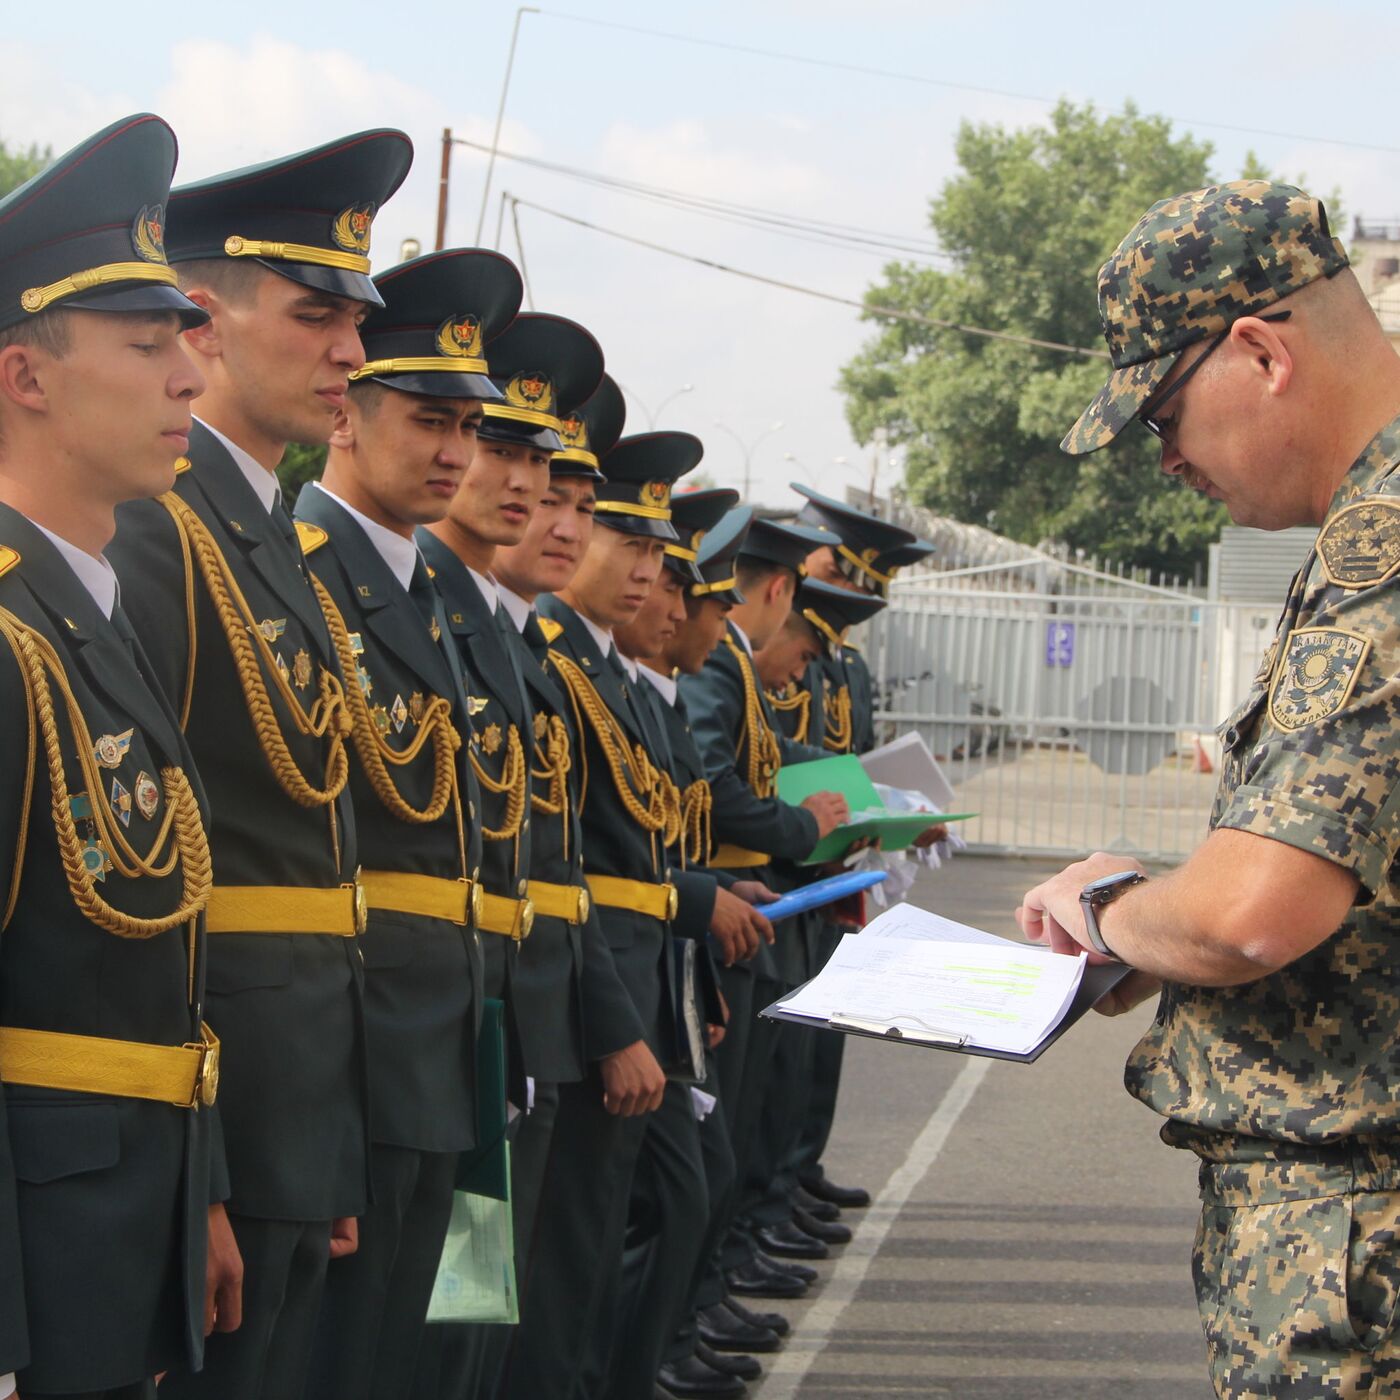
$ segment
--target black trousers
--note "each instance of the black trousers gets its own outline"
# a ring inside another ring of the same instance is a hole
[[[631,1193],[620,1305],[611,1338],[605,1393],[609,1400],[653,1400],[656,1374],[684,1315],[689,1311],[708,1231],[709,1201],[700,1131],[688,1085],[668,1083],[661,1109],[649,1116]]]
[[[303,1400],[316,1325],[327,1269],[331,1222],[284,1222],[231,1214],[229,1218],[244,1265],[242,1326],[232,1333],[214,1332],[206,1341],[204,1368],[197,1374],[171,1372],[159,1386],[161,1400]]]
[[[492,1395],[515,1329],[508,1324],[430,1323],[423,1331],[412,1387],[413,1400],[474,1400]],[[533,1109],[524,1119],[511,1143],[511,1182],[513,1230],[518,1290],[529,1256],[558,1105],[557,1085],[536,1083]]]
[[[676,1362],[693,1355],[696,1335],[696,1310],[720,1303],[727,1292],[719,1265],[718,1251],[732,1216],[736,1184],[736,1164],[722,1101],[698,1125],[699,1136],[709,1207],[701,1248],[681,1319],[673,1337],[667,1346],[663,1360]],[[713,1094],[719,1087],[713,1051],[709,1057],[710,1071],[704,1088]]]
[[[532,1246],[520,1281],[521,1321],[509,1345],[496,1394],[516,1400],[591,1400],[585,1375],[595,1328],[611,1332],[619,1291],[631,1182],[646,1126],[646,1117],[620,1117],[604,1110],[602,1075],[594,1066],[581,1083],[560,1086],[558,1110],[544,1174]]]
[[[429,1152],[376,1143],[371,1150],[375,1200],[359,1223],[359,1247],[353,1255],[331,1262],[328,1270],[306,1395],[311,1400],[406,1400],[412,1389],[413,1369],[450,1216],[458,1154]]]

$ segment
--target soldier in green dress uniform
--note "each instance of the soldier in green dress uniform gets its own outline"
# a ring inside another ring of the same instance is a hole
[[[672,1058],[671,927],[679,899],[666,856],[667,790],[610,630],[636,615],[660,571],[663,544],[677,537],[669,522],[671,487],[686,461],[673,461],[666,472],[637,443],[645,439],[622,439],[599,463],[607,481],[596,484],[598,520],[587,553],[567,588],[541,601],[541,619],[550,641],[549,663],[578,714],[579,744],[573,760],[581,769],[580,803],[585,869],[593,904],[633,1012],[651,1059],[665,1064]],[[607,1370],[616,1321],[629,1195],[646,1119],[609,1114],[593,1093],[581,1093],[568,1110],[590,1121],[569,1131],[576,1157],[566,1164],[557,1143],[546,1178],[525,1316],[507,1359],[506,1394],[523,1396],[606,1395]],[[591,1247],[581,1254],[578,1221],[554,1234],[554,1215],[590,1213]],[[664,1097],[664,1084],[637,1106],[653,1112]],[[555,1181],[555,1159],[559,1172],[580,1181]]]
[[[747,509],[731,513],[702,543],[700,557],[726,549],[731,534],[748,531],[736,562],[737,585],[745,600],[729,614],[725,635],[697,675],[681,677],[680,687],[710,783],[715,810],[724,807],[726,835],[714,858],[714,865],[772,885],[771,862],[776,856],[799,861],[847,815],[844,800],[835,794],[817,794],[795,807],[775,795],[776,772],[782,763],[824,756],[823,752],[779,738],[751,653],[778,632],[791,609],[803,557],[823,540],[816,530],[753,519]],[[744,1212],[763,1195],[760,1122],[774,1047],[773,1025],[754,1014],[797,980],[806,958],[799,927],[790,919],[749,964],[721,970],[721,983],[731,1010],[731,1025],[718,1053],[722,1094],[739,1171],[739,1212]],[[773,1266],[745,1226],[736,1224],[725,1241],[724,1262],[731,1291],[758,1296],[800,1296],[807,1282],[790,1269]]]
[[[1400,744],[1396,738],[1400,631],[1400,364],[1332,233],[1322,204],[1294,187],[1245,180],[1164,199],[1147,212],[1101,269],[1098,298],[1114,372],[1062,444],[1072,454],[1098,449],[1138,420],[1162,441],[1161,469],[1225,503],[1235,523],[1269,529],[1321,526],[1288,592],[1275,636],[1246,698],[1220,730],[1225,756],[1208,838],[1179,869],[1150,878],[1126,856],[1098,853],[1029,891],[1019,912],[1024,931],[1056,948],[1131,965],[1106,1009],[1119,1010],[1162,988],[1157,1014],[1127,1063],[1128,1090],[1163,1116],[1162,1139],[1196,1156],[1203,1204],[1193,1266],[1212,1379],[1220,1397],[1385,1395],[1400,1387],[1400,1099],[1400,899]]]
[[[526,1260],[559,1079],[572,1071],[577,1013],[572,1001],[579,884],[534,878],[533,846],[541,824],[531,796],[537,735],[515,628],[491,576],[497,548],[519,543],[549,483],[551,455],[562,446],[561,421],[594,393],[603,375],[603,351],[584,328],[559,316],[522,314],[491,347],[491,371],[497,394],[485,407],[476,454],[444,518],[419,536],[447,604],[448,626],[467,675],[474,729],[471,760],[481,786],[481,810],[486,839],[483,867],[488,995],[505,1001],[513,1098],[526,1113],[511,1144],[512,1205],[518,1262]],[[433,1326],[421,1360],[419,1389],[433,1383],[436,1394],[462,1396],[485,1393],[495,1378],[510,1334],[504,1326]]]
[[[231,1187],[226,1209],[245,1262],[243,1326],[212,1338],[200,1377],[173,1372],[162,1385],[165,1395],[283,1396],[302,1392],[328,1259],[350,1252],[369,1194],[360,933],[364,916],[349,788],[351,718],[339,657],[308,577],[292,519],[282,503],[275,470],[289,441],[328,441],[353,373],[364,362],[358,324],[380,298],[370,279],[368,251],[374,212],[399,186],[411,163],[411,144],[401,132],[372,130],[281,160],[178,188],[171,196],[165,243],[185,291],[211,314],[185,341],[208,381],[184,467],[168,495],[122,508],[111,554],[127,608],[185,730],[211,801],[215,885],[209,905],[209,1021],[225,1045],[221,1118]]]
[[[0,715],[10,742],[0,781],[0,1394],[134,1397],[155,1395],[153,1377],[173,1367],[198,1368],[207,1331],[238,1326],[237,1251],[208,1204],[226,1192],[218,1147],[210,1163],[220,1045],[204,1024],[204,911],[211,883],[204,794],[175,714],[153,681],[154,669],[119,600],[116,579],[104,556],[119,503],[169,490],[203,380],[180,346],[179,332],[206,316],[178,292],[163,249],[164,208],[176,159],[175,135],[160,118],[141,114],[111,124],[0,201]]]
[[[450,250],[417,258],[374,279],[383,302],[361,329],[368,362],[354,373],[344,416],[336,426],[323,479],[304,488],[295,509],[299,532],[348,677],[355,755],[351,776],[369,920],[364,938],[374,1200],[360,1222],[358,1250],[329,1269],[308,1396],[406,1396],[451,1210],[458,1154],[479,1144],[473,1067],[481,1006],[482,823],[496,817],[485,809],[468,756],[475,740],[458,648],[449,640],[448,619],[413,532],[442,519],[474,459],[483,402],[499,395],[487,373],[486,347],[516,316],[522,292],[521,276],[507,259],[482,250]]]
[[[805,562],[809,578],[878,601],[888,600],[889,585],[899,567],[927,556],[933,548],[904,529],[796,482],[791,487],[807,500],[796,518],[830,535],[830,542],[813,551]],[[838,1184],[827,1177],[821,1162],[834,1118],[845,1040],[843,1036],[816,1037],[805,1121],[785,1171],[798,1178],[797,1219],[803,1228],[834,1243],[846,1229],[837,1222],[836,1210],[867,1205],[870,1195],[863,1187]],[[839,647],[824,646],[824,655],[808,671],[806,679],[789,688],[798,697],[807,695],[815,729],[811,742],[820,742],[833,753],[866,753],[875,747],[874,698],[869,667],[852,641],[844,633]],[[832,918],[826,918],[817,933],[816,958],[823,964],[839,941],[842,930]]]

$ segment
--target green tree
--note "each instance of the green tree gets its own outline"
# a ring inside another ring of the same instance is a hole
[[[53,155],[51,147],[39,148],[36,144],[26,148],[12,148],[0,139],[0,196],[7,194],[32,177],[52,162]]]
[[[1155,441],[1133,429],[1115,449],[1076,459],[1061,454],[1057,444],[1107,375],[1107,361],[867,315],[881,327],[840,375],[852,430],[865,443],[879,426],[906,449],[910,496],[931,508],[1031,544],[1048,538],[1137,565],[1190,573],[1226,519],[1221,508],[1161,476]],[[1134,110],[1102,117],[1092,106],[1061,102],[1045,125],[1019,130],[965,122],[955,144],[961,170],[930,203],[930,221],[953,269],[896,262],[867,294],[866,303],[1081,347],[1103,350],[1094,292],[1098,268],[1131,225],[1156,199],[1208,183],[1212,147],[1188,134],[1173,134],[1169,120]]]
[[[293,508],[302,488],[307,482],[318,480],[322,474],[325,466],[328,450],[324,444],[313,445],[292,443],[287,448],[277,472],[282,488],[284,499],[289,510]]]

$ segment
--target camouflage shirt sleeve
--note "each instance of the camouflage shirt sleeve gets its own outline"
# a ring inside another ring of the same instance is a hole
[[[1215,826],[1255,833],[1318,855],[1354,872],[1366,890],[1358,901],[1366,904],[1385,884],[1400,845],[1400,576],[1358,587],[1334,583],[1315,557],[1308,581],[1286,608],[1271,669],[1258,683],[1240,727],[1237,751],[1228,755]]]

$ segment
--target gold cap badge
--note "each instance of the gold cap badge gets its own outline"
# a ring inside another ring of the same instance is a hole
[[[164,246],[164,209],[160,204],[153,206],[143,206],[133,222],[131,236],[134,250],[139,257],[146,261],[164,265],[167,261]]]
[[[639,501],[643,504],[659,509],[664,509],[669,507],[671,499],[671,484],[664,481],[649,481],[643,484],[639,496]]]
[[[373,202],[350,206],[337,215],[332,222],[331,237],[336,246],[348,252],[366,254],[370,252],[372,223],[377,208]]]
[[[479,318],[467,313],[449,317],[441,323],[437,335],[437,349],[445,356],[459,358],[480,358],[482,351],[482,334]]]
[[[515,375],[505,387],[506,401],[518,407],[552,414],[554,397],[552,386],[548,378],[541,373],[528,371]]]

